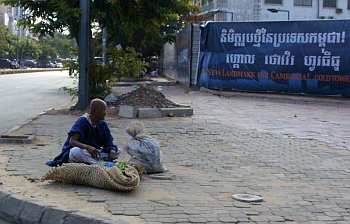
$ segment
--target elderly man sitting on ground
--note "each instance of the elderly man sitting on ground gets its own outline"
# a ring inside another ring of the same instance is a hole
[[[64,163],[70,162],[90,164],[95,164],[101,160],[112,161],[117,158],[119,151],[116,145],[113,144],[113,138],[107,124],[104,120],[106,113],[107,105],[103,100],[95,99],[91,101],[89,113],[83,115],[77,120],[68,133],[67,139],[63,146],[62,152],[52,160],[48,161],[46,164],[51,167],[61,165]]]

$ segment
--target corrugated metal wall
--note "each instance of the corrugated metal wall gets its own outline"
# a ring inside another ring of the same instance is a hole
[[[181,83],[187,86],[196,85],[197,83],[197,73],[199,56],[200,46],[200,30],[198,24],[188,24],[177,36],[175,44],[170,44],[168,43],[163,46],[161,57],[161,74],[168,77],[172,78]]]
[[[199,24],[193,24],[192,27],[192,54],[191,73],[191,84],[192,86],[196,86],[197,84],[198,65],[199,61],[200,45],[200,28]]]
[[[166,43],[163,47],[163,49],[161,53],[161,66],[160,70],[162,75],[174,79],[176,79],[177,73],[177,57],[175,43]]]

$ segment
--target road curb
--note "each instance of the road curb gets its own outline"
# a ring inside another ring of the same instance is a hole
[[[52,107],[50,108],[49,108],[43,111],[37,115],[27,120],[22,123],[11,128],[11,129],[4,133],[4,135],[9,135],[14,132],[18,130],[28,124],[34,121],[35,120],[36,120],[41,116],[48,112],[49,111],[55,109]]]
[[[23,73],[32,73],[39,72],[56,71],[60,71],[69,70],[65,68],[53,68],[51,69],[29,69],[31,70],[25,69],[20,69],[4,70],[0,70],[0,76],[3,75],[7,75]]]
[[[102,219],[95,216],[89,215],[76,211],[72,211],[61,209],[55,207],[42,205],[28,200],[18,195],[11,194],[0,189],[0,218],[12,223],[40,224],[77,224],[81,223],[98,224],[128,224],[128,222],[121,220]]]
[[[350,106],[350,98],[345,98],[338,96],[320,96],[288,94],[281,94],[269,92],[264,93],[252,92],[229,91],[225,91],[208,89],[203,87],[200,87],[200,91],[209,93],[214,95],[226,97],[236,97],[259,98],[263,99],[284,100],[289,100],[297,102],[311,102],[328,103],[332,103],[348,105]]]
[[[35,202],[31,201],[20,195],[16,194],[12,194],[0,188],[0,218],[12,223],[40,224],[87,224],[85,223],[94,224],[130,224],[123,220],[102,219],[95,216],[86,214],[78,211],[66,210],[51,206],[40,204],[40,202]],[[48,111],[54,108],[48,108],[39,114],[21,124],[14,127],[7,132],[8,134],[15,131],[32,122],[37,119]]]
[[[143,85],[160,86],[173,86],[177,84],[176,82],[171,80],[165,81],[147,80],[143,80],[141,81],[121,81],[114,83],[113,82],[113,87],[123,87],[139,85]]]
[[[123,118],[130,118],[134,119],[137,118],[141,119],[148,118],[153,118],[172,117],[188,117],[193,115],[193,108],[184,106],[169,108],[158,108],[144,107],[140,107],[125,105],[120,105],[119,109],[119,113],[118,115]]]

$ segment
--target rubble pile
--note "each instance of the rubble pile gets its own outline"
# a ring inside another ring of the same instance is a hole
[[[118,97],[118,99],[113,105],[115,106],[126,105],[138,107],[164,108],[171,108],[178,107],[180,106],[171,101],[167,99],[166,98],[162,93],[156,90],[150,86],[140,86],[139,88],[131,92],[122,95]]]

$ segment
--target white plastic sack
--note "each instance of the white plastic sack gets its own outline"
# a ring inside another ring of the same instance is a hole
[[[129,141],[126,149],[131,158],[130,162],[135,163],[141,164],[144,168],[147,174],[164,172],[166,170],[163,166],[160,159],[161,155],[159,143],[155,140],[148,136],[134,136],[136,137],[132,137]]]

